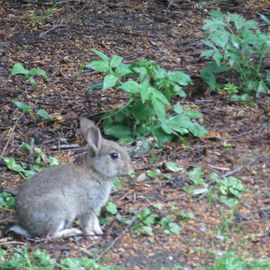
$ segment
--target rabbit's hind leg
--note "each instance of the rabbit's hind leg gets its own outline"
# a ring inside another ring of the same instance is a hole
[[[78,229],[74,228],[65,228],[65,223],[63,220],[61,223],[56,226],[52,226],[50,229],[48,236],[52,238],[55,238],[68,237],[82,234],[82,231]]]

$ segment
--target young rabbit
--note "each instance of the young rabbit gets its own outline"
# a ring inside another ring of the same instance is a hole
[[[113,178],[117,176],[127,174],[131,169],[130,158],[127,152],[117,143],[103,138],[99,130],[92,121],[82,117],[80,121],[81,131],[88,145],[88,156],[84,164],[80,166],[70,165],[64,165],[51,167],[36,175],[29,181],[24,184],[19,191],[16,198],[16,214],[19,224],[12,227],[9,230],[26,237],[50,237],[54,238],[82,233],[81,230],[70,227],[75,219],[79,219],[81,228],[84,234],[91,235],[102,234],[96,212],[108,199],[112,186]]]

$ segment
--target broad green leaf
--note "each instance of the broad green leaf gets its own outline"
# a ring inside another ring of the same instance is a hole
[[[113,125],[115,126],[105,127],[104,126],[104,131],[106,135],[111,135],[115,137],[120,139],[121,138],[130,137],[132,133],[131,134],[131,129],[129,127],[122,125]]]
[[[205,181],[203,177],[204,173],[201,167],[195,167],[190,171],[188,172],[188,176],[190,180],[192,180],[195,185],[199,185],[204,183]]]
[[[92,49],[93,52],[97,55],[105,62],[109,63],[110,59],[108,56],[101,52],[95,49]]]
[[[110,65],[112,68],[116,68],[117,67],[122,63],[123,59],[122,57],[117,55],[113,55],[110,61]]]
[[[46,110],[42,109],[38,109],[37,111],[37,115],[38,115],[44,119],[47,120],[51,120],[52,118],[48,113]]]
[[[5,161],[8,168],[9,169],[16,172],[23,172],[24,170],[24,169],[20,164],[16,163],[15,159],[11,157],[4,157],[3,160]]]
[[[140,103],[134,103],[134,104],[131,108],[131,110],[132,114],[137,121],[142,122],[146,122],[153,116],[154,112],[153,108],[150,105],[149,107],[149,103],[144,104]]]
[[[25,112],[32,112],[32,107],[26,104],[19,101],[14,100],[10,101],[18,107],[18,108]]]
[[[140,86],[136,81],[132,80],[128,80],[128,81],[121,85],[119,88],[124,90],[132,94],[135,94],[140,92]]]
[[[201,188],[197,188],[193,189],[191,193],[192,193],[193,196],[195,196],[203,194],[209,191],[208,187],[205,187]]]
[[[160,145],[161,145],[166,142],[171,142],[173,139],[173,135],[171,135],[171,133],[164,132],[166,131],[160,128],[157,129],[154,129],[152,132],[155,137],[157,138],[159,146]]]
[[[213,58],[218,66],[220,66],[223,59],[223,56],[220,51],[216,51],[213,55]]]
[[[215,50],[208,49],[210,50],[205,50],[201,53],[201,57],[209,58],[213,56],[215,52]]]
[[[26,69],[25,69],[21,63],[17,63],[13,65],[11,73],[12,76],[15,75],[19,74],[24,75],[26,75],[30,72]]]
[[[181,228],[180,227],[177,223],[173,222],[171,222],[168,224],[170,232],[173,233],[177,234],[181,232]]]
[[[179,104],[181,103],[177,103],[173,106],[173,110],[178,114],[182,114],[184,111],[183,107]]]
[[[179,71],[175,71],[173,72],[168,72],[168,75],[169,79],[181,85],[187,85],[191,83],[192,81],[189,75],[183,72]]]
[[[109,213],[113,215],[117,214],[118,210],[117,211],[117,207],[113,202],[109,201],[106,203],[106,209]]]
[[[162,106],[166,105],[170,107],[171,105],[169,101],[168,100],[165,95],[155,88],[154,87],[150,87],[149,89],[148,87],[148,91],[152,93],[153,96],[151,97],[152,101],[154,98],[154,100],[158,100],[163,104],[165,104]]]
[[[26,143],[22,143],[22,148],[28,151],[29,153],[31,150],[31,146],[30,145]]]
[[[262,93],[270,93],[270,90],[267,86],[263,80],[262,79],[259,83],[257,90],[257,91],[256,95],[258,96]]]
[[[227,32],[223,30],[217,30],[217,31],[213,33],[212,32],[210,36],[212,41],[216,44],[215,45],[224,49],[225,47],[228,43],[230,34]]]
[[[123,63],[119,65],[116,69],[114,73],[115,73],[115,77],[116,76],[119,78],[131,73],[132,73],[131,69],[130,69],[129,65],[123,64]]]
[[[195,136],[199,138],[201,138],[207,134],[207,129],[203,126],[196,122],[189,121],[191,122],[185,121],[185,125],[186,124],[188,124],[184,127],[188,128],[191,133]],[[180,123],[184,125],[184,123]]]
[[[113,74],[108,74],[104,77],[103,86],[103,90],[106,90],[115,86],[118,81],[118,77],[117,77]]]
[[[166,112],[164,104],[158,99],[153,96],[151,100],[153,107],[157,116],[160,121],[163,121],[164,120],[166,116]]]
[[[153,232],[152,227],[148,226],[143,226],[142,228],[145,233],[150,236],[153,236]]]
[[[44,70],[40,69],[31,69],[29,72],[29,76],[33,76],[37,75],[45,78],[48,79],[48,75],[47,74]]]
[[[212,91],[215,91],[218,87],[217,81],[216,80],[216,76],[215,78],[214,73],[212,73],[207,69],[203,69],[200,73],[200,75],[204,82],[209,86]]]
[[[179,172],[183,169],[179,167],[178,167],[176,163],[171,161],[169,161],[165,163],[166,168],[170,170],[172,172],[176,172],[174,173]]]
[[[202,114],[198,111],[190,109],[186,110],[185,110],[184,114],[190,118],[190,119],[194,119],[202,117]]]
[[[94,60],[92,61],[88,64],[85,65],[86,68],[90,68],[100,72],[103,72],[110,71],[110,68],[108,63],[103,61],[98,60]]]
[[[150,100],[151,92],[150,90],[149,92],[150,87],[151,87],[149,82],[150,81],[147,80],[143,81],[140,85],[140,94],[142,102],[142,103],[146,103],[146,101]]]
[[[59,165],[59,161],[56,157],[50,156],[49,156],[47,160],[47,161],[50,167],[51,166]]]
[[[31,84],[34,89],[37,85],[35,80],[32,76],[28,78],[28,80]]]

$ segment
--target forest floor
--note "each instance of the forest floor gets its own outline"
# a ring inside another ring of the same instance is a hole
[[[256,18],[256,11],[242,0],[241,4],[201,4],[197,1],[176,1],[168,8],[168,2],[159,0],[131,1],[66,1],[48,13],[50,5],[25,3],[18,1],[0,1],[0,157],[13,157],[18,161],[30,158],[21,146],[23,142],[29,143],[32,136],[47,155],[55,156],[63,163],[73,163],[85,149],[83,141],[76,133],[79,118],[83,116],[98,121],[99,113],[120,103],[122,98],[114,91],[87,93],[88,84],[102,78],[97,72],[81,69],[95,57],[91,49],[95,48],[109,55],[121,55],[127,61],[145,58],[154,60],[163,67],[170,70],[182,70],[191,75],[194,83],[184,104],[200,111],[203,116],[200,120],[209,132],[203,139],[191,139],[191,147],[176,142],[167,144],[161,149],[153,149],[133,160],[136,177],[125,179],[120,188],[112,192],[110,200],[115,203],[119,214],[125,218],[146,208],[162,217],[171,215],[182,229],[178,234],[164,234],[162,226],[153,224],[153,235],[135,234],[131,226],[122,223],[113,218],[104,227],[105,234],[97,240],[86,238],[70,238],[51,241],[22,239],[5,233],[5,228],[15,222],[15,214],[13,209],[0,208],[0,244],[3,249],[12,250],[24,245],[31,249],[40,248],[47,251],[55,258],[91,256],[100,258],[103,264],[122,266],[128,269],[173,269],[173,265],[180,264],[191,270],[212,262],[218,254],[226,250],[234,250],[236,254],[259,259],[270,259],[269,219],[270,215],[270,104],[269,99],[260,99],[251,105],[235,103],[223,94],[210,95],[199,79],[199,71],[203,65],[203,60],[200,56],[203,46],[201,42],[203,38],[202,25],[210,10],[218,7],[225,11],[239,12],[248,18]],[[190,183],[187,171],[194,166],[203,168],[206,180],[209,173],[216,172],[219,176],[232,175],[239,178],[247,189],[236,208],[227,207],[216,201],[210,202],[207,196],[193,198],[185,189]],[[49,81],[37,78],[37,86],[34,90],[21,76],[10,76],[12,65],[19,62],[26,67],[43,69],[48,73]],[[0,159],[0,190],[14,192],[24,180],[18,174],[8,170],[4,161]],[[34,120],[31,115],[18,109],[10,100],[22,101],[36,109],[44,109],[56,118],[55,122],[47,122],[38,117]],[[162,173],[168,172],[164,164],[168,161],[174,161],[182,170],[166,180]],[[161,173],[156,179],[145,176],[145,170],[160,169]],[[57,145],[64,144],[69,145],[79,144],[76,148],[58,149]],[[102,211],[103,220],[110,213]],[[159,204],[160,209],[152,208]]]

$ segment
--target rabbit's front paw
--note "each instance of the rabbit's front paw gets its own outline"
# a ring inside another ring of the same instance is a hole
[[[88,224],[89,225],[88,227],[84,229],[85,234],[90,235],[102,235],[103,233],[103,232],[98,222],[97,223],[96,222]]]

